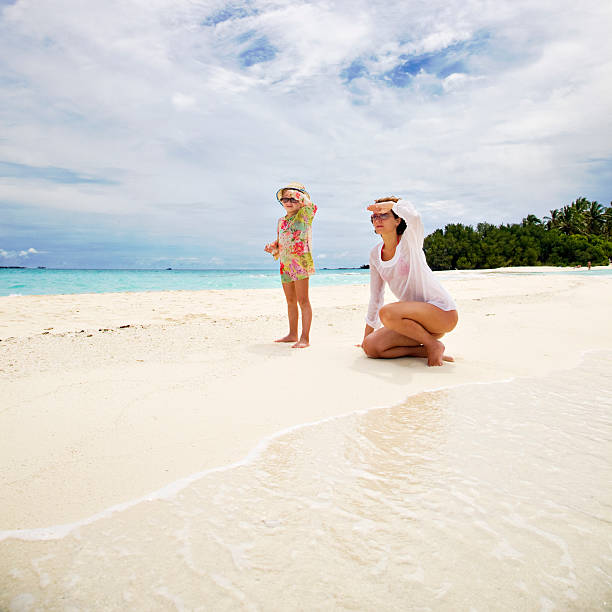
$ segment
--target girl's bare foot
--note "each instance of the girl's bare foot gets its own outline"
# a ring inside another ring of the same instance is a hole
[[[297,335],[293,335],[289,334],[284,337],[276,340],[274,341],[278,343],[283,343],[296,342],[298,338],[297,339]]]
[[[310,346],[309,343],[309,341],[302,339],[301,339],[291,346],[293,347],[291,348],[305,348]]]

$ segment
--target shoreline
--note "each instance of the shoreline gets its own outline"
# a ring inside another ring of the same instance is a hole
[[[26,288],[26,293],[13,292],[0,295],[0,300],[27,297],[45,297],[118,294],[123,295],[181,292],[254,290],[269,289],[275,290],[281,288],[277,270],[246,270],[175,270],[171,272],[202,273],[229,274],[237,272],[246,274],[265,273],[265,283],[242,287],[238,286],[205,286],[207,281],[201,280],[194,286],[172,287],[171,277],[164,282],[170,288],[144,287],[129,289],[117,289],[93,291],[29,293]],[[557,275],[607,271],[612,273],[612,264],[605,266],[592,266],[590,272],[586,266],[570,267],[540,266],[507,267],[503,268],[460,270],[442,270],[434,272],[442,281],[468,275],[515,274]],[[364,279],[368,278],[368,269],[358,268],[320,268],[313,278],[310,288],[321,287],[333,287],[342,285],[361,284],[368,281],[357,282],[351,277],[357,275]],[[94,269],[48,269],[52,272],[85,273],[117,273],[121,274],[166,272],[166,270]],[[346,276],[349,280],[325,284],[326,278],[335,272]],[[9,289],[0,286],[0,294]],[[37,269],[26,268],[25,271],[33,271]],[[64,281],[69,285],[71,280]]]
[[[214,466],[203,471],[187,475],[156,490],[139,497],[104,509],[91,516],[87,516],[70,523],[4,531],[0,529],[0,543],[6,540],[18,540],[26,542],[38,542],[60,540],[76,530],[88,526],[143,503],[169,499],[196,482],[211,475],[229,471],[252,464],[261,458],[274,442],[289,434],[303,429],[314,428],[332,421],[346,419],[358,414],[362,415],[375,411],[392,409],[396,404],[373,406],[327,417],[314,421],[297,424],[273,433],[257,442],[244,457],[226,465]],[[422,389],[406,396],[405,403],[420,395],[434,394],[443,391],[454,390],[463,387],[473,387],[483,385],[502,385],[524,380],[533,382],[534,376],[526,375],[499,380],[479,381],[453,384],[441,387]],[[580,368],[590,353],[609,353],[612,357],[612,348],[608,349],[586,349],[580,354],[578,363],[574,366],[562,371],[568,374]]]
[[[312,347],[299,351],[270,342],[285,330],[285,305],[280,289],[186,291],[131,294],[88,294],[0,299],[3,326],[0,347],[0,381],[7,408],[0,416],[0,427],[13,435],[0,453],[0,492],[6,503],[0,515],[0,531],[41,528],[75,522],[131,500],[143,498],[185,477],[236,463],[278,432],[365,409],[394,405],[424,390],[550,373],[576,366],[583,351],[612,348],[605,304],[612,298],[612,283],[601,277],[499,274],[443,281],[459,305],[460,323],[444,340],[456,363],[429,369],[421,359],[369,361],[354,344],[360,340],[369,288],[362,284],[311,289],[314,316]],[[295,395],[295,372],[308,374],[303,394]]]

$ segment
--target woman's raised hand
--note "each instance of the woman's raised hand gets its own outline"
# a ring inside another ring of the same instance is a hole
[[[390,197],[388,198],[383,198],[375,200],[375,203],[368,206],[367,209],[368,210],[375,213],[386,213],[391,211],[393,204],[399,200],[400,198]]]
[[[368,210],[375,213],[386,213],[391,211],[393,204],[397,202],[400,198],[393,196],[389,196],[381,198],[375,200],[374,204],[368,206],[367,209]]]

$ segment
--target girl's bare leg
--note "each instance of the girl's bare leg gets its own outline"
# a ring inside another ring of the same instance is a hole
[[[302,315],[302,330],[300,338],[293,346],[292,348],[304,348],[309,346],[309,336],[312,319],[312,310],[309,298],[309,280],[307,277],[306,279],[298,280],[292,283],[295,287],[297,299]]]
[[[288,283],[282,283],[282,285],[287,303],[287,309],[289,324],[289,333],[284,337],[275,340],[275,342],[294,342],[298,340],[298,305],[295,282]]]
[[[427,357],[429,366],[440,366],[445,361],[450,361],[454,359],[444,354],[445,347],[439,338],[454,328],[458,320],[457,311],[444,311],[430,304],[419,302],[397,302],[383,307],[379,314],[384,327],[366,337],[363,347],[367,355],[374,358],[392,358],[406,356]]]

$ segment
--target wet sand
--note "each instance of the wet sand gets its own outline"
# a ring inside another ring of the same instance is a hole
[[[612,563],[609,556],[612,497],[608,484],[611,478],[612,351],[588,352],[579,367],[540,377],[522,377],[509,382],[468,385],[414,395],[396,406],[359,412],[288,430],[267,440],[243,462],[202,473],[121,510],[107,512],[68,530],[27,531],[0,544],[6,579],[1,582],[0,606],[12,610],[40,609],[161,610],[425,610],[451,612],[459,610],[605,610],[612,588]]]

